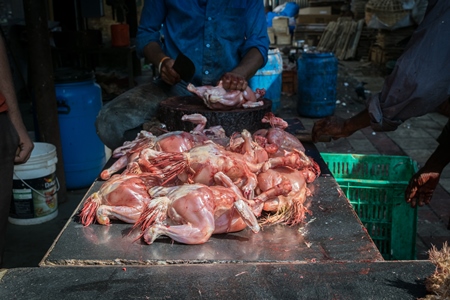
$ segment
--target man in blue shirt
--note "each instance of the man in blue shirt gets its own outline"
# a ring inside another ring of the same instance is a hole
[[[139,57],[144,57],[159,70],[160,78],[154,82],[137,87],[118,97],[103,107],[97,119],[97,131],[104,144],[112,149],[121,145],[125,140],[134,139],[137,130],[141,124],[155,116],[158,102],[170,96],[191,95],[186,89],[186,82],[180,80],[180,76],[172,67],[177,56],[182,53],[193,61],[196,70],[191,82],[194,86],[215,85],[221,80],[225,89],[232,90],[245,90],[248,81],[267,61],[269,42],[263,0],[217,0],[213,1],[201,0],[182,1],[170,0],[146,0],[142,12],[136,40],[136,49]]]

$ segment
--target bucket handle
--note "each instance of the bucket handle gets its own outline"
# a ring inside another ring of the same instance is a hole
[[[15,170],[14,172],[13,171],[14,175],[15,176],[26,186],[35,192],[39,195],[45,198],[54,196],[60,189],[60,186],[59,181],[57,177],[55,177],[56,181],[56,186],[57,186],[56,190],[53,194],[49,196],[45,195],[38,191],[28,184],[16,174]]]

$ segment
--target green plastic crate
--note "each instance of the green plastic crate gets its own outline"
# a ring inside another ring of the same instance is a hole
[[[410,179],[418,170],[417,163],[408,157],[402,156],[320,153],[341,188],[346,195],[380,252],[386,260],[407,260],[416,259],[416,242],[417,208],[413,209],[404,201],[404,193]]]

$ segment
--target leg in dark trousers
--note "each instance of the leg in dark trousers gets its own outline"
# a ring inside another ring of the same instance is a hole
[[[0,268],[3,263],[3,254],[5,250],[6,234],[12,195],[14,162],[14,158],[19,142],[19,137],[8,116],[7,113],[0,113],[0,192],[0,264]]]

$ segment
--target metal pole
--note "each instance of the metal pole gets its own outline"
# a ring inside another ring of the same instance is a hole
[[[53,69],[51,51],[49,40],[48,18],[46,12],[46,0],[23,0],[27,36],[29,57],[28,62],[31,93],[34,97],[34,110],[37,123],[40,141],[52,144],[56,147],[57,151],[58,162],[56,166],[56,175],[60,185],[60,189],[58,193],[58,202],[65,202],[67,199],[66,186],[63,163],[58,117],[56,97],[53,74]]]

